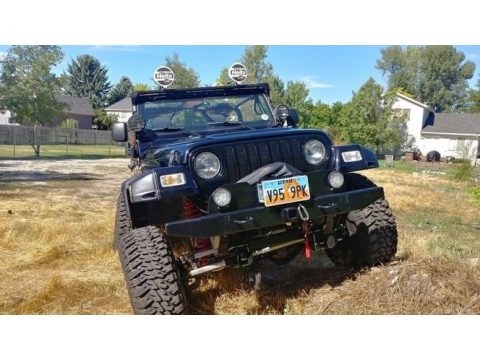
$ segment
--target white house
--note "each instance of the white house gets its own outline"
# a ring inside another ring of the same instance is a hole
[[[418,149],[424,155],[433,150],[438,151],[443,158],[449,156],[456,158],[469,157],[473,162],[480,157],[480,114],[460,113],[436,113],[427,105],[419,102],[407,96],[401,94],[397,94],[397,98],[392,107],[394,111],[400,114],[405,114],[407,119],[408,147],[414,149]]]
[[[412,148],[419,148],[422,135],[421,133],[429,116],[433,111],[429,106],[404,95],[397,93],[396,96],[396,101],[393,103],[392,108],[397,115],[405,115],[407,120],[406,124],[408,129],[406,129],[408,136],[407,147]]]
[[[0,125],[9,125],[11,124],[10,121],[11,114],[10,111],[6,110],[7,111],[0,111]]]
[[[127,122],[128,118],[132,116],[133,112],[131,99],[130,97],[126,97],[121,100],[105,108],[105,112],[108,114],[116,115],[118,119],[119,122]]]
[[[422,131],[421,145],[420,150],[425,153],[431,150],[438,150],[442,156],[449,156],[457,158],[469,158],[473,162],[480,158],[480,114],[462,113],[432,113],[425,125]]]

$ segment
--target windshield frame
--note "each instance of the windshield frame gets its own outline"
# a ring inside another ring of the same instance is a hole
[[[145,128],[155,131],[175,130],[194,131],[209,131],[223,125],[230,127],[240,126],[247,128],[267,128],[275,125],[275,116],[268,99],[264,94],[234,94],[236,95],[213,96],[205,96],[183,99],[166,99],[151,101],[147,101],[137,105],[137,113],[145,119]]]
[[[234,98],[248,98],[248,96],[256,96],[262,104],[262,111],[268,115],[269,119],[265,121],[254,122],[250,121],[234,123],[236,122],[217,121],[210,124],[215,125],[229,125],[224,127],[218,126],[209,126],[204,130],[209,131],[215,129],[225,131],[227,128],[233,130],[248,128],[266,128],[276,126],[277,122],[273,108],[269,98],[270,91],[268,83],[261,83],[257,84],[253,84],[229,86],[221,86],[179,89],[164,89],[136,92],[132,93],[131,98],[133,109],[133,113],[147,118],[146,123],[148,120],[148,116],[145,111],[145,103],[161,103],[168,100],[176,101],[201,100],[208,102],[209,99],[217,97]],[[192,129],[172,125],[164,126],[166,124],[160,124],[160,126],[148,126],[147,131],[151,131],[156,128],[155,132],[168,131],[186,131],[197,132],[203,130],[198,128]],[[242,105],[241,101],[237,101],[236,106]]]

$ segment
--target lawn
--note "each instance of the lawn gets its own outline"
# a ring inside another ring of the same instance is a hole
[[[60,145],[42,145],[40,148],[40,158],[68,158],[89,159],[111,157],[125,157],[125,149],[123,146],[111,145],[69,145],[64,144]],[[35,154],[32,147],[29,145],[18,145],[14,147],[13,145],[0,145],[0,159],[23,159],[34,158]]]

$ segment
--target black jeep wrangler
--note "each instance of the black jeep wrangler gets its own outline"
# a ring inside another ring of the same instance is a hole
[[[134,312],[138,314],[181,314],[187,312],[186,291],[197,282],[199,276],[231,267],[244,267],[262,259],[269,259],[277,264],[286,264],[302,251],[308,259],[317,250],[325,251],[336,265],[349,267],[370,266],[387,262],[395,255],[397,246],[396,223],[384,195],[383,189],[355,171],[378,167],[377,159],[372,151],[357,145],[334,146],[327,132],[311,129],[297,129],[298,116],[295,110],[280,105],[274,112],[270,104],[268,83],[187,89],[165,89],[132,94],[133,114],[127,124],[117,122],[113,129],[114,141],[127,141],[132,161],[130,165],[135,175],[122,184],[117,207],[115,230],[115,240]]]

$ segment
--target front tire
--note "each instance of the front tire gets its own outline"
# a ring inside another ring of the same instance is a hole
[[[113,246],[115,250],[118,248],[118,244],[121,238],[127,233],[132,230],[131,222],[127,212],[124,194],[120,193],[117,200],[117,205],[115,221],[114,236]]]
[[[349,213],[346,220],[350,235],[348,238],[338,244],[335,248],[327,250],[327,253],[335,265],[342,267],[352,267],[356,268],[366,266],[372,266],[389,262],[397,252],[398,234],[395,220],[387,200],[381,198],[363,209],[355,211]],[[377,186],[371,181],[362,175],[351,173],[353,174],[345,174],[345,179],[348,190],[353,190],[370,188]]]
[[[119,255],[134,313],[139,314],[182,314],[186,312],[186,298],[182,280],[170,247],[162,233],[156,227],[148,226],[131,230],[119,239],[118,247]]]

